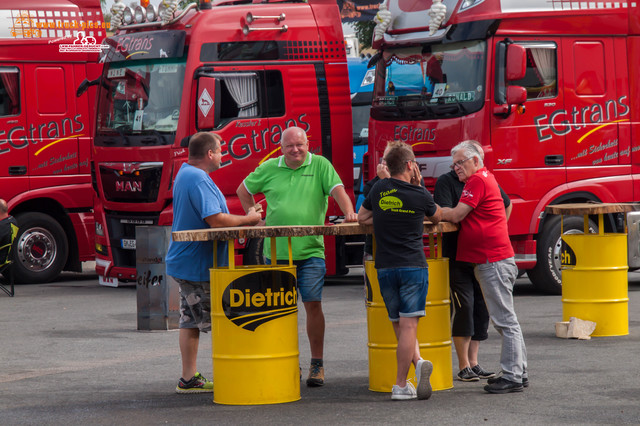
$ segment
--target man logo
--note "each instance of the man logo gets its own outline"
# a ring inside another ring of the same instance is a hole
[[[245,275],[231,282],[225,289],[222,295],[222,308],[227,318],[239,327],[253,332],[259,326],[265,323],[297,312],[297,293],[295,275],[285,271],[272,271],[266,270]]]

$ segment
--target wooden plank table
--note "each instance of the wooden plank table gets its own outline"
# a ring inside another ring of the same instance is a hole
[[[361,225],[357,223],[343,223],[335,225],[327,225],[309,226],[305,225],[289,226],[257,226],[251,227],[247,226],[239,227],[214,228],[172,232],[173,241],[187,242],[192,241],[227,240],[242,238],[292,237],[312,235],[318,235],[337,236],[371,234],[373,233],[373,225]],[[445,232],[452,232],[458,230],[458,225],[447,222],[441,222],[435,225],[428,221],[424,221],[424,233],[429,235]]]
[[[572,203],[570,204],[549,205],[545,209],[546,214],[567,215],[583,215],[584,219],[584,232],[588,234],[588,215],[598,215],[599,234],[604,233],[604,214],[625,213],[635,211],[640,211],[640,203]]]
[[[373,225],[363,225],[356,223],[342,223],[334,225],[321,225],[315,226],[305,225],[283,226],[251,226],[216,228],[181,231],[172,232],[172,240],[182,242],[227,240],[232,247],[233,240],[241,238],[265,238],[288,237],[290,246],[292,237],[315,235],[337,236],[373,234]],[[441,246],[441,233],[457,231],[459,227],[456,223],[442,222],[435,224],[425,220],[423,233],[429,234],[429,245],[434,247],[434,238],[437,238],[438,246]],[[229,250],[229,265],[234,267],[233,251]],[[272,258],[275,257],[275,245],[272,241]],[[289,250],[290,260],[291,264],[291,250]],[[437,256],[442,257],[439,251]]]

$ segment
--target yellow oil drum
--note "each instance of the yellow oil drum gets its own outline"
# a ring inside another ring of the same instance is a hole
[[[238,266],[234,268],[210,269],[211,289],[212,346],[214,392],[213,401],[220,404],[239,405],[253,405],[292,402],[300,399],[300,382],[297,311],[296,267],[287,265],[262,265],[258,266]]]
[[[431,361],[434,367],[430,380],[433,390],[445,390],[453,387],[452,374],[452,366],[448,264],[448,258],[427,259],[429,268],[429,288],[426,304],[426,316],[420,319],[417,332],[421,356]],[[397,368],[396,355],[397,341],[382,298],[373,261],[366,261],[365,265],[366,277],[366,305],[368,329],[369,390],[380,392],[390,392],[395,381]],[[415,372],[412,364],[408,377],[415,384]]]
[[[628,293],[627,234],[604,233],[602,234],[568,234],[561,236],[564,242],[561,251],[561,261],[563,266],[562,283],[563,321],[569,321],[570,317],[596,322],[596,327],[591,336],[616,336],[628,334]]]

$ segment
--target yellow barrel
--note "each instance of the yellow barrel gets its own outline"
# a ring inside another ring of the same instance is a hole
[[[429,288],[426,304],[426,316],[420,319],[417,332],[421,356],[431,361],[434,367],[431,380],[433,390],[452,389],[452,365],[448,271],[448,258],[427,259],[429,268]],[[390,392],[395,381],[397,368],[396,355],[397,341],[380,292],[374,261],[366,261],[365,265],[366,275],[366,298],[368,333],[369,375],[369,389],[378,392]],[[415,383],[415,367],[411,366],[408,377]]]
[[[300,400],[300,382],[297,311],[296,267],[287,265],[237,266],[233,269],[210,269],[211,285],[212,348],[214,386],[214,402],[219,404],[242,405],[275,404]]]
[[[562,236],[564,241],[561,257],[563,266],[562,281],[563,321],[569,321],[570,317],[596,322],[596,327],[592,336],[615,336],[628,334],[628,293],[627,234],[567,234]]]

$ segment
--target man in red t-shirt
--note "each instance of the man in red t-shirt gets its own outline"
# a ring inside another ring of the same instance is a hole
[[[453,158],[453,167],[459,178],[465,185],[460,200],[455,208],[443,208],[443,220],[461,224],[458,240],[457,260],[475,264],[474,273],[481,287],[490,317],[496,329],[502,336],[501,368],[502,374],[499,378],[490,379],[484,389],[490,393],[500,393],[519,392],[528,385],[526,351],[522,332],[514,308],[512,291],[518,272],[514,259],[514,252],[508,236],[507,219],[500,190],[493,174],[484,167],[482,156],[475,141],[463,141],[450,150]]]

